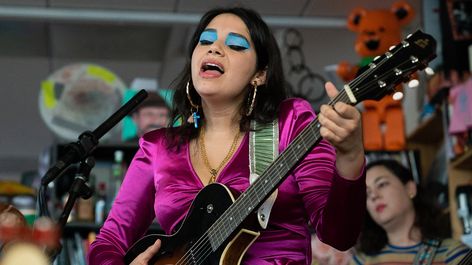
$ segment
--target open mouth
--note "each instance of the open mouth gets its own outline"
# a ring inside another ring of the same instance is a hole
[[[377,50],[380,45],[380,41],[376,40],[370,40],[366,42],[365,43],[366,47],[370,50],[373,51]]]
[[[206,62],[208,63],[203,63],[201,68],[202,72],[213,71],[219,72],[221,74],[225,73],[224,72],[224,70],[222,66],[218,64],[214,63]]]

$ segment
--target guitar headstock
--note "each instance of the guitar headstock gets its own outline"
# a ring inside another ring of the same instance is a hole
[[[418,70],[424,69],[432,59],[436,58],[436,42],[433,37],[417,29],[415,33],[411,34],[399,44],[390,48],[389,51],[382,55],[377,57],[368,65],[368,69],[348,84],[349,87],[357,101],[358,102],[368,99],[378,100],[387,94],[394,92],[394,87],[400,83],[409,80],[411,75]]]

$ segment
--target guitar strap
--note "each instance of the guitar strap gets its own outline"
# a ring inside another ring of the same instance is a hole
[[[278,155],[279,135],[278,122],[276,118],[271,124],[259,124],[253,120],[251,123],[251,128],[249,142],[250,182],[252,184],[265,170],[274,160]],[[259,223],[264,230],[266,228],[269,220],[271,210],[277,196],[277,188],[260,207],[257,212],[257,218]]]
[[[413,262],[413,265],[428,265],[432,264],[435,254],[441,243],[441,240],[431,239],[424,242],[423,243],[420,248]]]

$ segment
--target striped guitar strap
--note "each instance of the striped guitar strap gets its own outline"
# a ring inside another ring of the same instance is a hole
[[[252,184],[274,160],[278,156],[279,134],[278,122],[276,118],[271,124],[259,124],[253,120],[251,123],[251,127],[249,143],[250,179],[250,183]],[[262,228],[266,229],[269,219],[271,210],[277,196],[277,188],[261,206],[258,210],[257,215],[258,221]]]
[[[414,260],[413,265],[428,265],[432,264],[435,254],[441,243],[441,240],[431,239],[430,240],[426,240],[421,246]]]

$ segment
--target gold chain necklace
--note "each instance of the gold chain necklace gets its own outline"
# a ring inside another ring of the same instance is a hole
[[[210,179],[208,183],[209,184],[213,183],[215,181],[219,171],[228,161],[233,155],[236,149],[238,141],[240,136],[240,132],[238,131],[235,136],[232,143],[231,147],[224,159],[222,160],[217,168],[212,168],[209,162],[206,151],[204,138],[205,136],[205,131],[203,127],[202,126],[199,142],[199,146],[200,154],[205,165],[208,169],[211,175]]]

